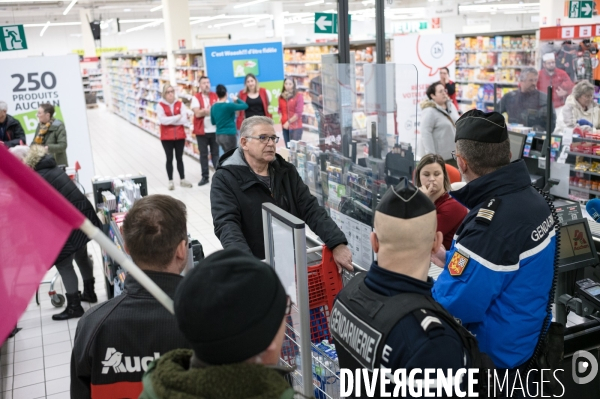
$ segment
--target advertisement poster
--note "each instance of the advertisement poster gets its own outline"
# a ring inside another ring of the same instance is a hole
[[[37,112],[40,104],[51,103],[55,108],[54,118],[64,122],[67,134],[67,156],[70,168],[74,166],[76,161],[80,163],[79,179],[87,192],[91,192],[92,188],[91,180],[94,175],[94,166],[91,150],[85,102],[79,62],[79,57],[75,54],[62,56],[34,57],[7,59],[1,61],[0,88],[0,99],[8,104],[8,114],[19,120],[25,132],[28,146],[32,143],[38,123]]]
[[[283,51],[282,42],[264,42],[259,43],[213,46],[207,46],[204,51],[207,73],[212,85],[211,90],[215,91],[218,84],[222,84],[226,86],[230,98],[244,88],[245,76],[249,73],[254,74],[259,82],[259,86],[267,91],[269,98],[269,111],[273,116],[275,123],[279,123],[278,104],[278,98],[281,93],[284,78]]]
[[[417,158],[422,156],[419,146],[419,127],[421,108],[417,105],[426,99],[426,91],[429,85],[439,80],[439,70],[443,67],[447,67],[450,71],[450,79],[456,82],[455,71],[455,34],[413,34],[394,37],[394,54],[402,60],[402,64],[413,64],[417,69],[418,81],[398,75],[396,80],[397,118],[399,141],[410,143],[417,149]],[[415,129],[417,133],[415,138]]]

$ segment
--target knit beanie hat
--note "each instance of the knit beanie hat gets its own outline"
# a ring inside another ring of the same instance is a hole
[[[287,304],[287,295],[275,271],[270,266],[241,250],[230,248],[211,254],[190,271],[179,285],[174,298],[175,313],[179,327],[199,359],[211,365],[222,365],[242,362],[263,352],[271,344],[283,321]]]

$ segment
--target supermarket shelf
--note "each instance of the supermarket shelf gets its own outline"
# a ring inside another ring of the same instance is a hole
[[[503,86],[518,87],[518,83],[504,82],[484,81],[479,81],[475,80],[471,81],[458,81],[458,80],[454,83],[465,84],[472,84],[470,83],[477,84],[495,84],[499,86]]]
[[[489,66],[456,66],[457,69],[522,69],[527,67],[529,66],[506,66],[496,65],[493,65]]]
[[[580,156],[593,159],[600,159],[600,155],[596,155],[580,153],[577,152],[567,151],[567,154],[576,156]]]
[[[476,99],[458,98],[457,97],[457,101],[460,102],[478,102],[480,101]],[[489,101],[485,101],[484,104],[489,104],[493,105],[494,103]]]
[[[321,61],[284,61],[284,64],[293,64],[297,65],[308,64],[321,64]]]
[[[528,50],[518,49],[489,49],[487,50],[457,50],[454,52],[459,53],[473,53],[494,52],[500,53],[504,52],[524,52],[522,53],[534,52],[537,50],[533,49]]]
[[[308,77],[308,75],[306,74],[287,74],[287,76],[292,77]]]
[[[304,90],[308,90],[309,88],[309,87],[301,85],[299,85],[298,84],[297,89]]]
[[[185,80],[176,79],[176,83],[181,84],[189,85],[194,86],[198,86],[198,84],[196,82]]]
[[[305,129],[317,131],[318,133],[318,127],[311,125],[307,124],[303,124],[303,128]]]
[[[587,175],[600,176],[600,173],[596,172],[584,171],[580,170],[576,170],[574,165],[571,165],[570,167],[570,171],[573,172],[582,173]]]
[[[200,71],[204,70],[204,68],[196,67],[184,67],[178,66],[180,67],[175,67],[176,70],[191,70]]]
[[[594,195],[600,196],[600,191],[597,191],[585,188],[569,185],[569,189],[571,190],[575,190],[583,192]]]

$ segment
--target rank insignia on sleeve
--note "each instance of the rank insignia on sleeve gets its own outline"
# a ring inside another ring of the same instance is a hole
[[[475,221],[489,225],[490,224],[501,201],[499,198],[492,198],[483,205],[479,210],[476,217]]]
[[[460,252],[456,251],[453,255],[448,266],[448,269],[451,276],[460,276],[463,272],[467,265],[469,261],[469,257],[460,253]]]

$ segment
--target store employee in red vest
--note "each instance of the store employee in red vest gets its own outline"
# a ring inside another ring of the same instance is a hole
[[[194,114],[194,127],[193,131],[196,137],[200,154],[200,161],[202,178],[198,185],[199,186],[209,183],[208,151],[210,146],[211,159],[213,165],[216,169],[219,157],[219,145],[216,141],[216,126],[211,123],[210,112],[212,105],[218,101],[216,93],[210,91],[210,80],[206,75],[199,78],[199,84],[200,92],[195,94],[191,102],[191,108]]]
[[[183,161],[183,154],[185,145],[186,135],[184,127],[190,125],[187,115],[188,111],[184,104],[180,101],[176,100],[174,87],[166,82],[162,92],[162,97],[156,110],[160,127],[160,137],[166,156],[166,167],[169,180],[168,186],[169,190],[174,190],[173,173],[173,152],[175,152],[175,156],[177,163],[177,168],[180,178],[180,183],[182,187],[192,187],[191,183],[185,180],[184,166]]]
[[[238,97],[239,99],[247,104],[248,108],[244,111],[239,111],[236,123],[236,126],[239,131],[245,118],[248,118],[254,116],[265,116],[272,119],[272,116],[269,112],[269,107],[270,99],[267,90],[259,87],[259,82],[255,75],[250,73],[246,75],[244,83],[244,88],[239,92]]]

